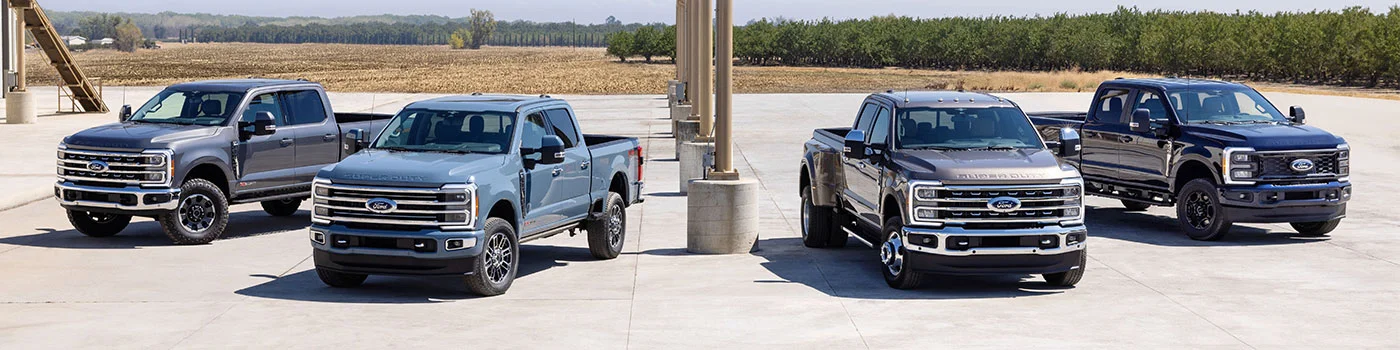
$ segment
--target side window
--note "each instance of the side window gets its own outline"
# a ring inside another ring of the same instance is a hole
[[[287,121],[276,93],[269,93],[256,96],[249,101],[248,106],[243,113],[242,120],[247,121],[253,121],[258,112],[268,112],[272,114],[278,126],[286,125]],[[212,101],[204,101],[203,104],[211,105],[216,102]]]
[[[521,147],[533,149],[541,147],[541,140],[544,136],[549,134],[549,131],[547,130],[545,120],[542,112],[535,112],[526,116],[525,121],[522,125]]]
[[[875,116],[878,106],[872,103],[864,104],[861,112],[852,130],[859,130],[868,131],[870,128]]]
[[[888,138],[890,131],[891,113],[889,109],[880,107],[878,113],[868,134],[868,138],[867,143],[874,144],[889,144]]]
[[[553,109],[546,112],[553,134],[560,137],[564,142],[566,148],[574,148],[579,142],[579,135],[573,119],[567,110],[563,109]]]
[[[326,120],[326,116],[325,107],[320,94],[313,90],[305,90],[307,91],[286,92],[283,96],[289,111],[288,122],[289,125],[317,124]]]
[[[1123,122],[1124,114],[1124,107],[1129,96],[1129,91],[1125,89],[1111,89],[1105,91],[1096,102],[1093,119],[1099,122],[1107,124],[1126,124]]]
[[[1151,92],[1143,91],[1140,95],[1134,109],[1146,109],[1150,111],[1151,119],[1154,121],[1166,121],[1168,118],[1166,103],[1158,94]]]

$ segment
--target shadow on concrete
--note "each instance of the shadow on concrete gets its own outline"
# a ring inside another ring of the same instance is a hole
[[[370,276],[363,285],[353,288],[332,288],[322,283],[315,271],[311,269],[280,277],[262,274],[252,276],[272,279],[264,283],[236,291],[240,295],[260,298],[301,301],[370,304],[432,303],[479,298],[467,289],[461,277],[453,276]],[[532,274],[552,268],[564,267],[573,262],[596,261],[587,248],[527,245],[521,247],[521,259],[517,274],[517,280],[526,278]]]
[[[658,158],[656,159],[652,159],[648,161],[651,162],[678,162],[678,158],[667,158],[661,159],[663,158]]]
[[[36,247],[71,249],[131,249],[145,247],[174,245],[164,233],[158,222],[141,218],[133,218],[133,222],[119,234],[115,236],[102,238],[87,237],[75,229],[60,230],[49,228],[37,228],[47,232],[36,234],[4,238],[0,240],[0,244],[7,244]],[[303,210],[289,217],[275,217],[269,215],[260,210],[237,212],[231,214],[224,234],[214,244],[221,240],[226,240],[280,233],[288,231],[303,229],[309,226],[311,212]]]
[[[646,196],[659,197],[686,197],[687,195],[686,193],[674,192],[656,192],[652,193],[645,194]]]
[[[889,287],[884,281],[880,269],[885,267],[878,262],[876,251],[852,239],[844,249],[813,249],[804,247],[799,237],[759,240],[759,249],[754,255],[767,259],[761,265],[784,280],[777,281],[767,280],[754,283],[800,283],[837,297],[869,299],[925,299],[929,300],[948,299],[982,299],[1028,297],[1059,294],[1068,288],[1052,287],[1028,275],[954,276],[930,275],[924,276],[922,287],[911,290],[900,290]]]
[[[1086,214],[1090,237],[1103,238],[1163,246],[1184,247],[1213,247],[1258,246],[1314,243],[1330,240],[1326,237],[1304,237],[1290,231],[1284,232],[1236,224],[1221,241],[1199,241],[1193,240],[1180,230],[1180,224],[1175,216],[1158,215],[1151,212],[1129,212],[1120,207],[1100,207],[1088,206]]]

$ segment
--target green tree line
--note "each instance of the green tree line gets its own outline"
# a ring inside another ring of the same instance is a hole
[[[608,47],[607,51],[608,55],[618,57],[623,63],[629,58],[639,56],[644,58],[646,62],[652,62],[655,57],[664,56],[674,58],[676,51],[676,26],[644,26],[632,31],[624,31],[615,33],[607,37]]]
[[[1147,11],[1120,7],[1117,11],[1105,14],[969,18],[963,17],[924,19],[891,16],[857,20],[819,20],[807,21],[761,20],[747,24],[735,30],[735,53],[741,64],[764,65],[883,67],[891,66],[957,70],[1116,70],[1149,73],[1240,78],[1308,83],[1400,86],[1400,6],[1382,14],[1357,7],[1344,10],[1265,14],[1251,11],[1228,14],[1207,12]]]
[[[194,39],[203,42],[307,43],[386,44],[409,45],[449,45],[452,34],[462,29],[470,30],[471,23],[466,21],[455,21],[448,23],[430,23],[422,24],[374,22],[345,24],[311,24],[287,26],[250,24],[236,27],[199,27],[192,34]],[[496,28],[490,37],[485,40],[484,45],[497,46],[568,46],[601,47],[606,46],[609,33],[630,30],[644,26],[640,24],[615,25],[597,24],[589,25],[570,23],[542,23],[526,21],[496,22]]]

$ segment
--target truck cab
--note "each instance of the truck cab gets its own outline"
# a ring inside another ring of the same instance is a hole
[[[591,253],[598,259],[614,259],[622,251],[627,222],[626,207],[641,201],[643,151],[637,138],[583,134],[570,104],[546,96],[474,95],[446,97],[412,103],[399,112],[376,140],[355,146],[366,148],[339,163],[321,170],[315,180],[310,238],[318,277],[332,287],[353,287],[362,284],[369,275],[434,275],[461,276],[470,290],[481,295],[500,295],[510,288],[521,260],[519,244],[560,234],[586,232]]]
[[[1233,223],[1290,223],[1300,234],[1313,236],[1329,234],[1344,219],[1351,192],[1349,177],[1349,146],[1343,138],[1306,124],[1303,107],[1290,107],[1286,115],[1254,89],[1242,84],[1210,80],[1168,78],[1164,79],[1117,79],[1102,83],[1087,113],[1031,113],[1043,135],[1052,136],[1065,127],[1077,128],[1082,136],[1083,152],[1066,158],[1083,172],[1089,194],[1121,200],[1128,210],[1141,211],[1153,206],[1175,206],[1182,229],[1193,240],[1217,240],[1225,237]]]
[[[849,236],[879,251],[882,275],[892,288],[915,288],[923,274],[1042,274],[1050,285],[1071,286],[1081,281],[1085,262],[1087,231],[1083,221],[1082,180],[1074,167],[1057,159],[1051,148],[1068,155],[1079,150],[1078,138],[1070,128],[1055,143],[1047,145],[1018,106],[1010,100],[987,94],[963,92],[886,92],[865,98],[851,128],[818,129],[805,145],[800,177],[804,245],[815,248],[844,247]]]

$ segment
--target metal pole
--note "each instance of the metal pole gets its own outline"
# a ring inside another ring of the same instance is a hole
[[[686,0],[687,6],[687,39],[686,62],[688,78],[687,79],[687,99],[692,105],[691,116],[698,118],[700,110],[696,105],[699,92],[699,70],[698,65],[699,39],[699,26],[700,0]]]
[[[15,37],[16,55],[16,91],[23,92],[27,90],[25,59],[25,37],[26,27],[25,19],[22,8],[15,8],[15,13],[18,32]]]
[[[697,65],[700,71],[700,78],[698,86],[698,97],[696,109],[700,110],[700,129],[698,133],[697,141],[702,142],[713,141],[713,126],[714,122],[713,107],[713,63],[714,45],[713,41],[712,12],[711,0],[700,0],[701,6],[699,25],[699,61]]]
[[[733,0],[717,0],[717,20],[715,24],[717,32],[716,63],[715,166],[714,172],[708,177],[713,180],[739,180],[739,175],[733,166],[732,149],[732,121],[733,117],[732,88],[733,44]]]

